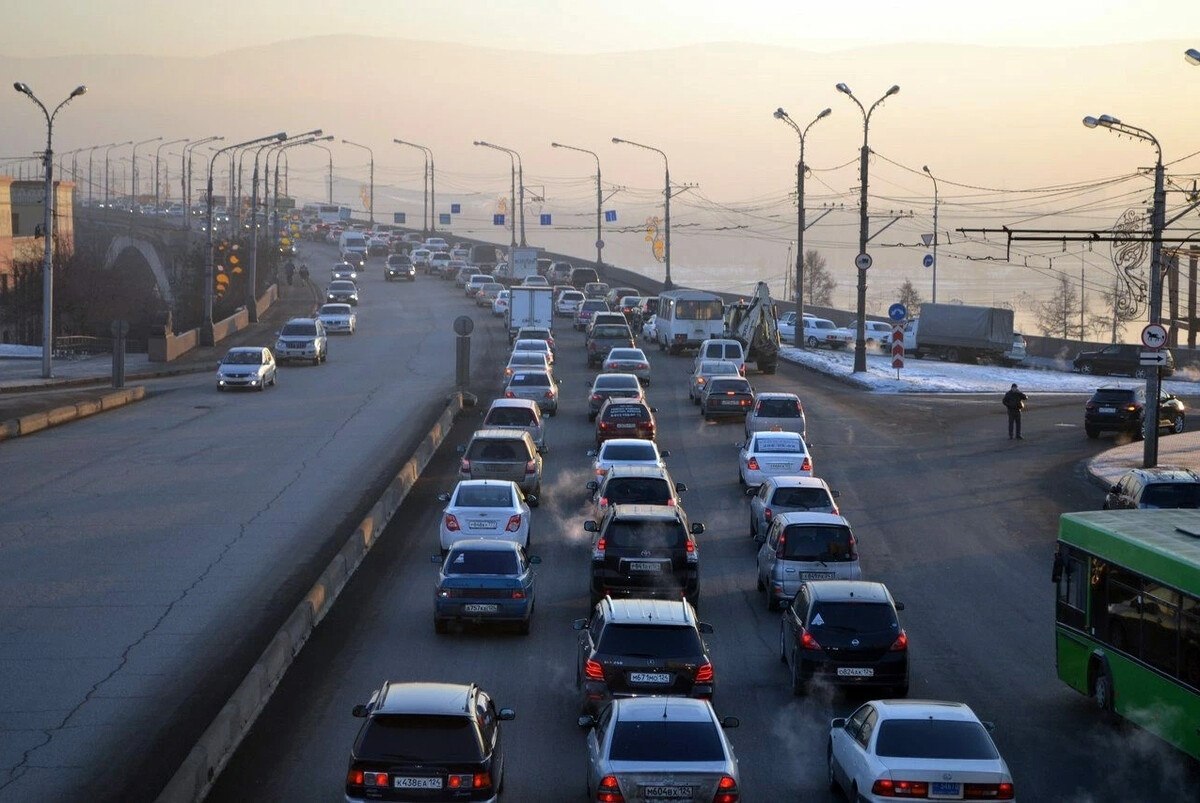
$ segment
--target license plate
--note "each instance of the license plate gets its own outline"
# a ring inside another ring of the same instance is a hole
[[[785,470],[790,468],[792,464],[786,463],[767,463],[768,467],[772,469],[781,470]]]
[[[958,783],[942,782],[932,782],[930,785],[929,797],[932,799],[961,799],[963,794],[962,785]]]
[[[627,430],[636,428],[636,424],[628,423],[626,424],[618,424],[616,428],[623,430]]]
[[[720,401],[721,406],[730,407],[735,407],[740,406],[739,400],[735,399],[724,399]]]
[[[854,667],[838,667],[836,673],[838,676],[849,677],[874,677],[874,669],[868,667],[864,668]]]
[[[470,520],[468,523],[468,528],[473,530],[486,529],[495,529],[497,525],[497,522],[482,520]]]
[[[694,797],[693,787],[689,786],[676,786],[656,785],[642,787],[642,795],[644,799],[667,800],[690,800]]]
[[[654,562],[632,562],[629,564],[632,571],[650,572],[661,572],[661,564]]]
[[[498,610],[498,604],[476,604],[467,604],[463,605],[463,609],[464,613],[482,614],[487,613],[496,613]]]
[[[630,681],[634,683],[659,684],[666,684],[671,682],[671,676],[667,673],[656,673],[634,672],[630,674]]]
[[[443,788],[443,780],[439,777],[395,777],[393,780],[393,787],[400,789],[428,789],[439,790]]]
[[[801,572],[800,576],[802,580],[823,580],[832,579],[836,576],[833,572]]]
[[[1099,410],[1100,413],[1107,413],[1109,414],[1117,412],[1115,407],[1100,407]]]

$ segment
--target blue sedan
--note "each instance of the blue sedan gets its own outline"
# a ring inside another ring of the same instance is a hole
[[[447,633],[451,622],[482,624],[495,623],[516,623],[521,634],[529,634],[534,605],[534,565],[540,563],[540,557],[526,555],[523,547],[515,542],[486,539],[467,539],[454,543],[444,560],[438,554],[432,557],[433,562],[441,564],[434,600],[434,626],[437,633]]]

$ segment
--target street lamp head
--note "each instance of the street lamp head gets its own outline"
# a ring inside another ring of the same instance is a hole
[[[930,169],[926,164],[922,168],[923,172],[924,172],[932,176]]]
[[[1085,116],[1082,121],[1085,127],[1092,129],[1096,128],[1100,124],[1096,117],[1090,116]]]
[[[1118,124],[1121,122],[1119,119],[1107,114],[1103,114],[1098,118],[1098,122],[1102,125],[1106,126],[1110,126],[1114,124]]]
[[[14,82],[13,86],[15,90],[23,94],[28,95],[32,97],[33,95],[32,91],[28,85],[22,82]]]
[[[562,147],[560,144],[556,142],[552,142],[550,147],[557,148]]]
[[[1185,51],[1185,60],[1191,64],[1194,65],[1200,66],[1200,49],[1192,48]]]
[[[832,113],[832,108],[827,108],[818,114],[816,119],[821,119],[828,116]]]
[[[778,107],[772,115],[777,119],[781,120],[788,117],[788,115],[782,107]]]
[[[74,89],[71,93],[69,97],[72,98],[83,95],[88,91],[86,85],[80,85]]]
[[[837,91],[838,91],[844,94],[851,95],[852,93],[850,89],[846,83],[838,83],[835,87]]]
[[[899,85],[894,85],[888,89],[884,97],[888,97],[897,94],[900,90]]]
[[[332,141],[335,139],[334,135],[327,135],[315,140],[318,141]]]

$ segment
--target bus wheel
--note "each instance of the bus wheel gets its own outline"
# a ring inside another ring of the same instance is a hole
[[[1113,688],[1112,679],[1107,667],[1097,662],[1093,668],[1092,695],[1098,708],[1106,713],[1113,711]]]

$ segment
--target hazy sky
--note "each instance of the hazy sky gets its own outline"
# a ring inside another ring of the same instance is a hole
[[[321,0],[208,0],[200,4],[153,0],[43,0],[34,3],[0,0],[6,24],[0,27],[0,55],[28,57],[74,54],[208,55],[230,49],[320,34],[354,33],[539,51],[590,53],[664,47],[718,41],[735,41],[829,49],[864,43],[925,42],[1060,46],[1155,40],[1174,37],[1189,29],[1200,34],[1200,3],[1195,0],[1012,0],[1001,4],[956,0],[821,2],[745,0],[733,4],[724,0],[504,0],[494,3],[458,0],[353,0],[346,4]]]

